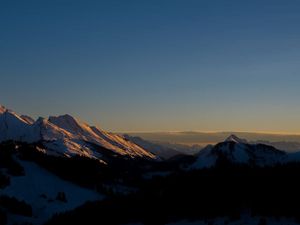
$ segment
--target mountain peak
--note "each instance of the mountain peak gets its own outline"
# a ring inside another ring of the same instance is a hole
[[[85,134],[84,125],[85,124],[80,123],[77,119],[72,116],[68,114],[64,114],[66,115],[54,116],[50,116],[49,118],[49,122],[73,134],[81,134],[79,135]]]
[[[74,117],[69,114],[63,114],[65,115],[60,115],[56,117],[59,118],[69,120],[76,120]]]
[[[249,142],[245,139],[242,139],[233,134],[229,136],[225,141],[226,142],[231,142],[240,143],[244,143],[244,144]]]
[[[4,106],[0,104],[0,112],[1,114],[7,111],[6,107],[4,107]]]
[[[68,114],[64,114],[64,115],[55,116],[51,116],[49,117],[49,121],[58,122],[58,121],[63,122],[65,122],[73,124],[78,123],[78,120],[74,117]]]
[[[12,120],[16,121],[17,120],[23,123],[29,124],[27,123],[28,122],[23,119],[23,118],[13,111],[4,107],[3,109],[2,107],[3,113],[1,110],[0,113],[1,111],[1,116],[3,116],[4,120],[8,120],[6,121]]]

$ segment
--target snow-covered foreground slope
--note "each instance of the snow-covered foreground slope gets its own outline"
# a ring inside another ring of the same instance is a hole
[[[11,184],[3,189],[1,189],[1,195],[5,195],[16,198],[19,200],[23,200],[32,206],[33,212],[33,216],[32,218],[13,215],[9,216],[9,223],[13,224],[21,222],[30,222],[34,224],[41,224],[49,219],[53,215],[56,213],[64,212],[75,208],[83,204],[88,201],[102,200],[103,196],[91,190],[86,189],[61,179],[32,162],[18,160],[18,161],[25,171],[25,176],[10,176]],[[64,192],[66,197],[67,202],[64,202],[57,200],[58,193]]]
[[[52,116],[47,119],[41,117],[36,122],[30,116],[20,116],[16,113],[0,105],[0,142],[10,140],[30,143],[41,142],[47,147],[46,151],[48,154],[61,155],[70,157],[74,155],[83,155],[92,158],[101,159],[101,153],[96,150],[87,143],[90,143],[102,147],[118,154],[132,158],[139,158],[156,159],[156,156],[137,145],[129,141],[118,135],[109,133],[100,129],[81,122],[70,115],[66,115],[54,117]]]
[[[209,168],[214,166],[220,161],[253,166],[262,166],[260,167],[269,166],[291,162],[295,162],[300,161],[300,153],[287,153],[283,151],[278,150],[271,146],[260,144],[250,144],[245,140],[232,135],[224,141],[214,146],[209,146],[202,150],[198,155],[195,163],[191,167],[191,169],[196,169]]]

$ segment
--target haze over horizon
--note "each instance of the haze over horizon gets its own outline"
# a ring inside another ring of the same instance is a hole
[[[0,89],[0,103],[16,112],[36,117],[68,113],[92,124],[99,124],[103,128],[114,132],[193,131],[237,131],[300,134],[300,74],[300,29],[300,2],[275,0],[243,2],[235,0],[229,2],[217,1],[176,0],[172,1],[98,1],[68,0],[43,2],[36,0],[28,1],[8,1],[0,3],[0,72],[1,76]]]

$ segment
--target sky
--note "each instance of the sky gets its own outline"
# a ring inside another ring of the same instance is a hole
[[[109,0],[105,1],[81,0],[0,0],[0,103],[18,112],[36,117],[69,113],[86,121],[111,131],[258,131],[292,133],[300,133],[300,1],[296,0],[227,0]]]

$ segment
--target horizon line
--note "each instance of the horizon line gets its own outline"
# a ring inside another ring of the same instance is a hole
[[[116,133],[120,133],[124,134],[129,133],[167,133],[173,134],[180,133],[199,133],[210,134],[229,133],[233,133],[231,134],[238,133],[259,134],[274,135],[287,135],[291,136],[295,135],[296,136],[300,136],[300,131],[299,133],[295,132],[290,132],[272,131],[210,131],[192,130],[184,130],[168,131],[159,130],[155,131],[112,131],[110,132]]]

